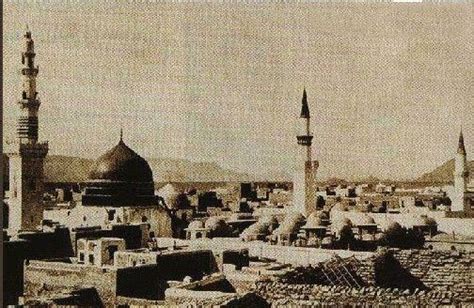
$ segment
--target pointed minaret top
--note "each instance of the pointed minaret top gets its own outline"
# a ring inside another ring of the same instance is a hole
[[[459,137],[457,153],[460,154],[466,155],[466,150],[465,148],[463,135],[462,128],[461,129]]]
[[[121,127],[120,132],[120,141],[118,142],[123,143],[123,130]]]
[[[303,118],[310,118],[310,114],[307,100],[307,96],[305,88],[304,87],[302,102],[302,107],[300,117]]]

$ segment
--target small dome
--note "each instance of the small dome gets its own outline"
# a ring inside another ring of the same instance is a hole
[[[362,219],[360,225],[372,225],[376,224],[374,219],[371,217],[367,215],[365,215]]]
[[[348,218],[346,217],[344,217],[334,221],[333,224],[334,226],[341,227],[347,225],[352,227],[353,225],[352,221]]]
[[[230,232],[231,230],[229,226],[226,222],[222,217],[214,216],[206,220],[205,224],[205,228],[207,228],[210,230],[212,238],[213,237],[222,237],[227,236]]]
[[[114,147],[103,155],[99,157],[93,166],[89,175],[89,179],[94,180],[104,180],[130,182],[153,182],[153,178],[152,171],[147,161],[131,149],[121,140],[115,147]]]
[[[430,217],[424,216],[422,218],[425,224],[425,225],[432,226],[436,226],[437,224],[436,220]]]
[[[329,219],[329,216],[326,212],[322,211],[318,213],[318,217],[322,220],[326,220]]]
[[[222,225],[227,225],[225,221],[222,217],[213,216],[206,220],[205,225],[206,228],[214,229]]]
[[[288,213],[285,217],[284,222],[293,222],[297,223],[297,222],[301,223],[305,221],[305,217],[300,213]]]
[[[309,229],[319,227],[323,226],[322,225],[322,221],[318,213],[314,212],[308,216],[306,223],[303,227],[303,228],[307,228]]]
[[[331,245],[333,241],[331,237],[324,237],[321,242],[322,245]]]
[[[200,229],[204,228],[204,223],[202,221],[198,220],[196,220],[192,221],[188,226],[188,229]]]
[[[241,238],[242,236],[257,235],[268,235],[269,233],[269,228],[268,230],[269,225],[258,222],[257,222],[246,228],[241,234]]]
[[[385,232],[392,232],[397,231],[402,229],[401,225],[397,222],[393,222],[393,221],[388,224],[386,229]]]
[[[277,225],[279,224],[278,221],[275,216],[268,215],[266,216],[261,216],[258,221],[258,222],[262,224],[273,225]]]
[[[346,211],[348,210],[346,206],[343,204],[339,202],[335,204],[331,209],[331,211]]]

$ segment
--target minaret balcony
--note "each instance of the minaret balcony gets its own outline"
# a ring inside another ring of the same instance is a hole
[[[35,52],[31,50],[28,50],[23,53],[25,57],[31,57],[31,58],[35,57],[36,53]],[[31,46],[27,46],[27,50],[28,48],[29,47]]]
[[[31,99],[25,98],[27,99],[20,99],[22,100],[18,101],[18,104],[20,104],[22,109],[25,108],[34,108],[38,109],[41,103],[38,99]]]
[[[46,141],[47,142],[27,143],[20,143],[19,146],[19,153],[23,156],[42,158],[43,158],[47,155],[49,148],[48,142]]]
[[[33,76],[37,76],[37,75],[39,71],[38,67],[31,67],[33,68],[26,67],[21,70],[22,75]]]
[[[302,136],[297,136],[297,140],[299,145],[311,146],[313,137],[312,135],[300,135]]]

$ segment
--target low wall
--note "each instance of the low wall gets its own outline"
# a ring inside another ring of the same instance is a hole
[[[221,304],[237,297],[237,293],[226,293],[218,291],[197,291],[178,288],[168,288],[165,292],[165,298],[167,305],[175,306],[180,305],[187,305],[191,304],[195,306],[210,307]]]
[[[69,292],[86,288],[92,288],[96,289],[102,302],[106,305],[113,305],[115,300],[116,290],[115,292],[116,282],[116,271],[108,269],[104,269],[76,264],[71,264],[60,262],[30,261],[25,264],[24,277],[24,288],[25,300],[34,299],[43,295],[47,296],[64,292]]]
[[[295,266],[301,266],[316,265],[322,262],[328,261],[336,255],[342,258],[354,257],[361,260],[369,258],[373,256],[374,252],[360,252],[344,250],[333,250],[314,248],[297,247],[289,246],[272,245],[265,243],[249,243],[249,255],[252,257],[264,258],[274,260],[278,262]]]
[[[299,247],[275,245],[271,245],[268,243],[259,241],[245,242],[239,239],[229,238],[216,238],[196,242],[188,241],[187,243],[190,247],[199,248],[218,249],[225,250],[248,249],[249,256],[255,258],[262,258],[274,260],[278,262],[295,266],[317,265],[318,263],[327,261],[335,255],[345,258],[354,256],[358,259],[364,259],[369,258],[375,254],[372,252],[363,252],[343,250],[334,250],[315,248]]]

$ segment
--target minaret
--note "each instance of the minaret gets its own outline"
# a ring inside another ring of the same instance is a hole
[[[35,67],[34,62],[35,55],[34,48],[34,42],[31,36],[31,33],[28,28],[24,36],[25,40],[25,50],[22,54],[22,63],[24,66],[21,71],[23,78],[23,85],[22,98],[19,102],[21,110],[21,115],[18,120],[18,125],[17,130],[20,143],[27,144],[36,144],[38,140],[38,111],[40,104],[39,98],[37,97],[36,86],[36,78],[39,71],[38,67]]]
[[[454,184],[454,194],[451,207],[451,211],[465,211],[467,204],[465,197],[466,190],[468,179],[469,174],[467,168],[467,157],[462,130],[461,130],[458,143],[458,147],[455,159]]]
[[[34,42],[28,28],[24,36],[25,48],[22,54],[22,64],[24,65],[21,71],[23,78],[23,87],[22,96],[18,103],[20,107],[21,115],[19,116],[17,128],[17,140],[8,151],[9,161],[9,177],[10,189],[8,202],[9,212],[9,222],[8,229],[14,232],[21,230],[36,230],[41,224],[43,217],[43,199],[44,183],[43,163],[48,151],[48,146],[47,142],[42,143],[38,142],[38,111],[40,103],[36,89],[36,78],[39,70],[34,64],[35,53],[34,50]]]
[[[301,111],[298,125],[300,130],[297,136],[298,149],[295,175],[293,183],[293,205],[295,210],[306,216],[316,209],[315,188],[314,182],[315,176],[318,166],[318,162],[312,160],[312,141],[313,137],[310,131],[310,115],[306,90],[304,89],[303,94]]]

